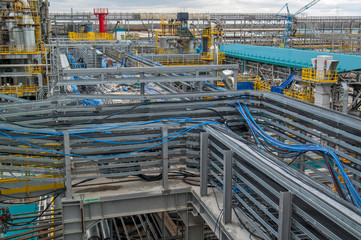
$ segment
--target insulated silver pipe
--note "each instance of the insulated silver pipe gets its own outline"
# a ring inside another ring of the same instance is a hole
[[[110,240],[111,236],[110,228],[107,220],[102,220],[101,219],[100,224],[102,239],[105,240]]]
[[[93,226],[87,230],[86,231],[86,239],[89,240],[101,240],[101,238],[99,228],[97,224]]]

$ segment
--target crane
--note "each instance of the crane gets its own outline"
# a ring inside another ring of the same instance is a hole
[[[303,12],[311,7],[320,1],[321,0],[313,0],[306,5],[299,9],[296,13],[292,14],[291,14],[289,10],[288,3],[286,3],[276,15],[277,16],[282,17],[287,19],[287,23],[286,24],[282,42],[283,46],[284,47],[288,47],[288,41],[290,37],[290,35],[292,31],[293,18],[297,15]],[[282,9],[283,10],[285,9],[287,10],[287,14],[281,14]]]

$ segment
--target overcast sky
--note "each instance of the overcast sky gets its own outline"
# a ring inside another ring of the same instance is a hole
[[[281,9],[284,4],[288,2],[291,13],[294,13],[312,0],[280,0],[276,1],[272,0],[181,0],[132,0],[50,0],[50,12],[70,12],[72,7],[74,12],[88,12],[95,8],[107,8],[111,11],[116,12],[175,12],[184,11],[200,13],[212,13],[216,12],[235,13],[276,13]],[[304,12],[309,16],[361,16],[361,0],[322,0]]]

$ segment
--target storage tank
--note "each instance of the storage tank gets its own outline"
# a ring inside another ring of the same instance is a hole
[[[12,31],[12,37],[13,43],[18,51],[23,51],[24,49],[25,44],[24,39],[23,31],[21,27],[14,27]]]
[[[35,32],[35,27],[30,25],[25,25],[24,27],[23,25],[23,30],[24,44],[27,51],[31,52],[36,51]],[[24,13],[23,18],[23,23],[26,24],[34,24],[33,18],[31,17],[30,13]]]
[[[27,51],[31,52],[36,51],[35,33],[35,28],[32,26],[26,26],[24,27],[23,28],[24,44]]]
[[[161,49],[165,49],[169,48],[169,46],[167,42],[167,38],[165,37],[159,37],[159,48]]]

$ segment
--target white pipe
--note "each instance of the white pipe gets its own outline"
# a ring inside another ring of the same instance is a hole
[[[23,10],[25,8],[29,9],[30,7],[30,6],[27,0],[19,0],[19,2],[21,2]]]

